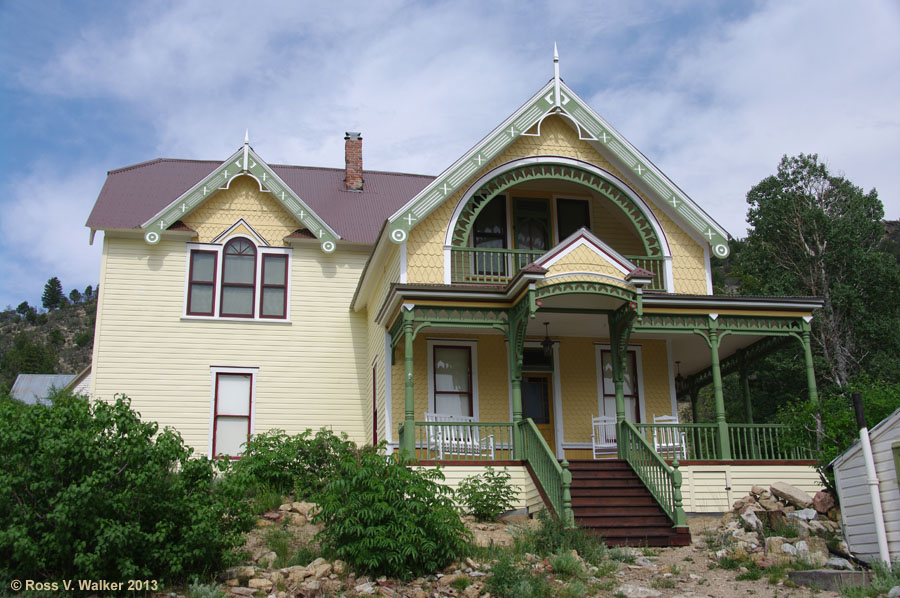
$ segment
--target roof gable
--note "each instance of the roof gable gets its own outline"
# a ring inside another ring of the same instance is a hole
[[[287,210],[297,222],[312,232],[320,241],[322,250],[329,253],[335,250],[335,241],[341,237],[321,218],[253,151],[246,136],[244,145],[229,158],[201,180],[141,225],[145,231],[144,238],[147,243],[154,244],[159,242],[161,233],[174,223],[191,212],[221,189],[227,189],[234,178],[245,175],[253,177],[259,185],[261,192],[267,192]]]
[[[480,170],[520,136],[539,135],[541,122],[549,115],[563,116],[577,132],[580,139],[590,144],[625,173],[631,175],[631,182],[638,184],[656,204],[685,228],[699,237],[703,237],[712,248],[712,254],[722,259],[729,254],[728,233],[719,225],[632,145],[559,78],[558,74],[523,105],[389,218],[389,238],[396,243],[402,243],[407,239],[409,231],[461,188],[466,186]]]
[[[554,266],[580,264],[590,265],[591,269],[598,269],[601,273],[615,276],[624,280],[626,276],[636,269],[635,265],[598,238],[584,227],[571,235],[534,262],[535,265],[554,273]]]

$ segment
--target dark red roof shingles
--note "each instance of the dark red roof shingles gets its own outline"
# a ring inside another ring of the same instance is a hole
[[[270,165],[277,175],[317,214],[346,241],[373,244],[385,220],[399,209],[435,178],[430,176],[364,170],[364,186],[361,192],[345,190],[344,169],[277,165]],[[110,171],[85,226],[96,229],[123,229],[138,228],[219,166],[222,162],[189,160],[158,159]]]

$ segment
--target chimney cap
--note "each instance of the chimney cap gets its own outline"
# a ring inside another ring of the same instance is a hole
[[[345,132],[345,140],[362,140],[361,133],[362,132]]]

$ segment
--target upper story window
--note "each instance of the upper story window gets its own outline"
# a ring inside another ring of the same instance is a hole
[[[289,312],[290,261],[290,249],[260,246],[243,237],[236,237],[223,245],[211,244],[189,244],[188,273],[185,312],[186,316],[286,320]]]

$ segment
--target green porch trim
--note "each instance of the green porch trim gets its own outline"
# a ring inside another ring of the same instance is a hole
[[[623,167],[644,184],[645,188],[652,193],[667,210],[677,215],[710,244],[714,256],[721,258],[729,256],[727,233],[626,140],[595,112],[561,80],[554,78],[505,121],[387,220],[390,239],[397,244],[405,242],[411,229],[474,177],[487,164],[520,136],[551,114],[557,114],[570,120],[578,131],[579,137]]]
[[[564,282],[552,283],[537,288],[535,292],[535,297],[538,301],[549,297],[566,294],[593,294],[609,296],[627,302],[637,302],[638,296],[636,291],[624,288],[616,285],[592,281],[568,281]]]
[[[616,418],[617,422],[617,438],[621,438],[621,433],[623,429],[623,424],[626,420],[624,397],[624,380],[626,368],[627,352],[630,337],[634,329],[634,323],[638,316],[637,312],[630,303],[627,303],[608,315],[608,322],[610,334],[610,350],[613,368],[613,379],[615,390]],[[618,458],[625,458],[625,452],[626,448],[624,442],[617,442]]]
[[[457,221],[452,237],[452,244],[457,247],[466,246],[476,219],[483,209],[493,198],[514,186],[531,180],[550,179],[575,183],[594,190],[611,201],[629,220],[634,226],[643,243],[646,257],[662,256],[661,244],[651,224],[632,198],[625,194],[613,182],[583,168],[570,164],[542,163],[522,165],[499,174],[485,183],[467,201]]]
[[[251,175],[258,183],[262,192],[270,193],[275,200],[300,224],[311,232],[320,242],[322,250],[326,253],[335,251],[335,242],[341,237],[320,217],[251,149],[246,138],[244,145],[212,172],[143,224],[145,242],[149,244],[157,244],[161,237],[161,233],[177,221],[185,217],[220,190],[227,189],[232,179],[241,175]]]
[[[770,336],[762,339],[736,352],[720,361],[721,376],[726,376],[746,368],[752,363],[784,347],[791,342],[791,338],[783,336]],[[686,377],[679,391],[691,392],[695,389],[699,389],[712,383],[712,372],[710,367]]]

